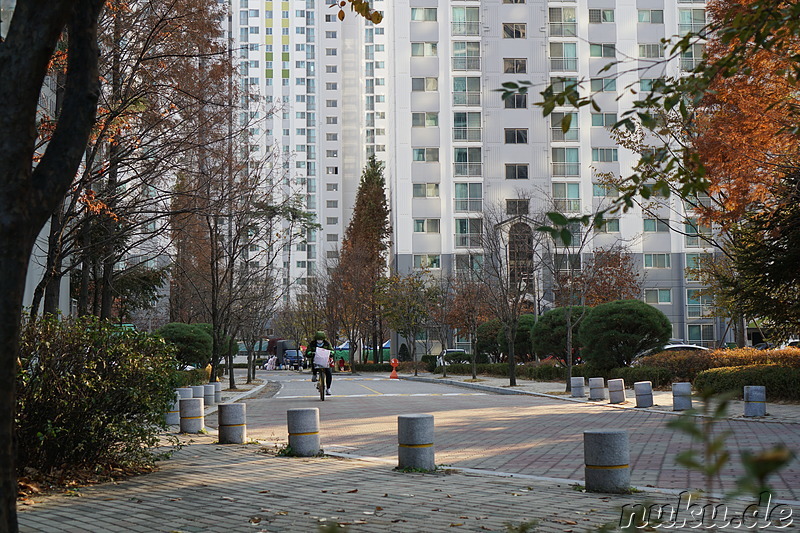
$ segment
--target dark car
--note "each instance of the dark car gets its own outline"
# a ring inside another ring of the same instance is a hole
[[[293,369],[298,370],[305,367],[306,363],[305,359],[302,354],[299,350],[285,350],[283,354],[283,364]]]

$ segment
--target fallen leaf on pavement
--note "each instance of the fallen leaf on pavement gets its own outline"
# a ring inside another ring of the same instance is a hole
[[[268,493],[271,491],[269,490],[261,490],[263,491],[259,491],[259,493]]]
[[[403,519],[394,519],[393,518],[392,523],[407,522],[407,520]]]
[[[462,523],[452,523],[448,526],[451,527],[459,527],[465,525]]]
[[[376,506],[375,509],[377,511],[381,511],[384,509],[380,506]]]
[[[354,489],[352,490],[345,492],[347,493],[357,493],[358,491],[358,489]]]
[[[262,518],[257,516],[256,516],[249,518],[249,523],[256,524],[260,523],[262,520]]]
[[[485,526],[481,526],[481,529],[484,530],[488,531],[492,531],[494,530]]]

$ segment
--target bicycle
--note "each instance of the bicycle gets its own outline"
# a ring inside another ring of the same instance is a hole
[[[326,392],[326,380],[327,378],[324,367],[317,367],[317,372],[318,378],[317,385],[320,395],[320,400],[323,401],[325,400]]]

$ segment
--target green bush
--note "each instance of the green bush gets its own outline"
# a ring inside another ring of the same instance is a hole
[[[206,371],[203,369],[196,369],[192,370],[183,370],[175,372],[175,387],[186,387],[196,385],[207,384],[209,380]]]
[[[774,400],[796,401],[800,400],[800,390],[797,385],[800,381],[800,368],[794,368],[773,364],[759,365],[715,368],[699,373],[694,382],[694,389],[699,390],[712,390],[717,393],[722,393],[733,391],[741,399],[744,386],[766,386],[767,401]]]
[[[501,329],[501,324],[499,320],[495,319],[482,324],[477,328],[476,341],[476,351],[480,354],[499,355],[501,351],[497,341],[499,333]]]
[[[364,364],[360,363],[355,363],[353,370],[356,372],[382,372],[391,373],[392,369],[391,364],[387,363],[377,363],[379,364],[371,363]]]
[[[629,366],[636,354],[662,346],[668,341],[672,331],[671,324],[665,315],[654,307],[638,300],[619,300],[595,306],[584,318],[579,328],[579,339],[584,360],[599,369],[608,369]]]
[[[515,357],[519,362],[528,360],[533,352],[531,341],[531,332],[537,320],[536,314],[522,314],[519,318],[517,331],[514,346],[514,351]],[[506,328],[500,328],[497,334],[497,344],[501,353],[509,353],[506,337]]]
[[[436,369],[437,363],[437,356],[431,355],[423,355],[420,359],[420,367],[425,369],[425,371],[433,373]]]
[[[677,380],[693,381],[700,372],[714,368],[771,364],[776,364],[788,367],[800,368],[800,348],[788,348],[776,350],[759,350],[752,348],[742,348],[740,349],[704,351],[685,351],[663,352],[641,358],[640,362],[644,365],[668,369]]]
[[[176,347],[176,355],[181,367],[193,366],[199,368],[203,368],[210,363],[212,355],[212,347],[213,341],[206,324],[189,324],[174,322],[165,325],[155,332],[162,338]]]
[[[486,364],[480,364],[476,365],[477,374],[484,375],[504,377],[508,376],[508,363],[488,363]],[[448,373],[456,375],[471,375],[472,371],[472,364],[454,364],[448,366]],[[441,368],[437,367],[436,372],[441,372]]]
[[[561,360],[565,360],[566,344],[566,313],[569,309],[573,328],[572,347],[574,352],[580,347],[576,325],[584,318],[589,308],[582,306],[569,306],[552,309],[541,316],[530,332],[534,352],[540,357],[552,355]]]
[[[612,369],[609,373],[607,379],[624,379],[626,386],[632,386],[634,382],[643,381],[651,381],[654,388],[660,388],[668,386],[675,380],[673,374],[666,369],[644,366],[637,366],[633,367],[624,367]],[[590,375],[586,377],[597,377],[599,376]]]
[[[174,388],[177,383],[175,350],[160,338],[131,330],[124,330],[93,317],[86,317],[74,321],[45,318],[23,325],[20,341],[20,365],[17,380],[16,431],[18,469],[31,467],[44,471],[54,467],[65,469],[98,466],[140,466],[151,463],[153,458],[148,449],[158,443],[158,432],[165,427],[164,414],[175,400]]]

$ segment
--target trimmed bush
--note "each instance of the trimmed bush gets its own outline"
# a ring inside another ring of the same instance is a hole
[[[194,385],[207,384],[209,381],[209,377],[205,369],[195,369],[193,370],[184,370],[176,372],[175,377],[175,387],[185,387]]]
[[[669,386],[674,381],[672,372],[665,369],[645,366],[638,366],[634,367],[624,367],[612,369],[609,374],[607,379],[624,379],[626,386],[633,386],[634,383],[640,381],[651,381],[654,388],[661,388]],[[598,377],[596,376],[586,376],[589,377]]]
[[[756,365],[733,367],[723,367],[707,370],[699,373],[694,382],[694,389],[699,390],[712,390],[716,393],[735,392],[738,398],[742,398],[744,386],[766,386],[767,401],[775,400],[796,401],[800,400],[800,389],[798,385],[800,381],[800,368],[792,368],[774,364],[769,365]]]
[[[704,351],[686,351],[664,352],[644,357],[640,359],[642,365],[668,369],[678,381],[683,380],[693,381],[700,372],[714,368],[741,366],[776,364],[787,367],[800,368],[800,348],[788,348],[777,350],[759,350],[752,348],[744,348],[740,349]]]
[[[501,351],[497,341],[499,332],[501,331],[501,324],[499,320],[495,319],[482,324],[477,328],[476,349],[477,353],[481,354],[498,355],[502,352]]]
[[[177,367],[174,348],[158,337],[118,327],[92,317],[85,317],[74,321],[45,318],[23,325],[20,341],[20,364],[17,382],[16,428],[17,463],[20,473],[28,466],[42,471],[55,467],[66,469],[100,466],[145,466],[154,462],[149,448],[157,444],[159,431],[166,428],[164,414],[174,402]]]
[[[531,341],[535,352],[540,358],[552,355],[561,360],[565,360],[566,346],[566,311],[570,311],[573,328],[573,337],[572,342],[573,354],[579,347],[578,328],[574,327],[575,321],[583,318],[590,308],[582,306],[567,306],[553,309],[543,314],[531,330]]]
[[[174,322],[165,325],[155,332],[162,338],[176,347],[176,355],[180,365],[184,368],[188,366],[203,368],[211,362],[213,340],[207,329],[208,324],[189,324]]]
[[[579,328],[579,339],[582,346],[582,355],[585,361],[600,369],[608,369],[629,366],[636,354],[666,345],[673,328],[664,314],[654,307],[638,300],[619,300],[595,306],[583,320]]]
[[[372,363],[366,364],[356,363],[354,366],[354,371],[359,372],[359,371],[368,372],[382,372],[391,373],[393,367],[388,363],[377,363],[379,364]],[[398,367],[398,371],[404,364],[405,363],[401,363]],[[407,364],[412,364],[412,372],[413,370],[413,363],[408,362]]]
[[[522,314],[519,318],[517,331],[514,346],[514,351],[515,357],[519,362],[528,360],[529,356],[533,353],[533,348],[531,342],[531,331],[536,323],[536,315],[532,314]],[[501,353],[509,354],[508,345],[506,339],[506,328],[500,328],[497,334],[497,344]]]

